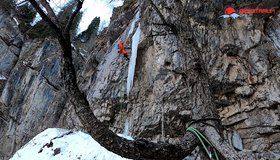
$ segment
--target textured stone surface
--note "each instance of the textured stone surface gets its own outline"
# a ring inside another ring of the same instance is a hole
[[[1,133],[1,141],[5,142],[6,145],[1,145],[0,150],[4,153],[9,154],[17,150],[22,145],[32,137],[36,135],[38,130],[42,130],[56,125],[57,121],[63,110],[66,100],[61,89],[60,70],[59,50],[56,43],[47,40],[43,42],[44,41],[33,40],[35,41],[25,42],[21,50],[19,58],[16,64],[12,69],[1,96],[1,102],[4,115],[11,118],[0,127],[6,131]]]
[[[151,25],[155,23],[161,23],[159,16],[143,2],[133,2],[128,10],[123,7],[115,9],[110,26],[95,39],[95,44],[87,44],[91,47],[97,45],[84,59],[80,57],[80,49],[75,50],[75,63],[78,73],[79,88],[86,94],[95,115],[102,121],[109,125],[112,130],[118,133],[123,132],[125,120],[129,121],[129,130],[132,137],[143,138],[155,141],[165,141],[173,143],[179,140],[184,135],[187,125],[192,118],[188,100],[189,90],[185,83],[185,64],[184,54],[178,51],[176,35],[172,34],[166,34],[166,26],[160,25]],[[200,52],[210,79],[210,87],[223,124],[226,130],[225,134],[230,142],[233,130],[237,131],[242,139],[243,149],[254,151],[255,157],[267,159],[279,159],[280,155],[279,149],[280,145],[279,135],[280,131],[280,65],[279,10],[275,15],[268,18],[249,15],[245,15],[231,22],[217,17],[223,13],[224,6],[215,6],[220,4],[206,2],[194,1],[189,4],[194,14],[190,15],[190,19],[195,39],[194,44]],[[30,40],[24,41],[13,37],[18,31],[10,17],[0,13],[0,29],[5,31],[0,34],[7,38],[14,38],[17,46],[9,46],[0,38],[0,73],[7,77],[7,80],[0,81],[2,87],[0,113],[0,142],[5,145],[0,145],[0,153],[9,157],[12,153],[38,133],[49,127],[82,128],[82,125],[75,114],[73,108],[64,95],[62,89],[63,85],[60,79],[60,71],[59,49],[56,42],[52,40]],[[125,93],[126,88],[127,64],[123,57],[118,54],[115,46],[120,38],[124,40],[127,47],[130,47],[131,37],[129,33],[132,20],[137,11],[137,5],[140,10],[140,18],[141,28],[141,41],[139,45],[133,86],[129,98]],[[165,1],[160,0],[155,2],[168,22],[176,22],[180,15],[172,15],[168,11],[178,9],[179,2],[171,0]],[[188,159],[195,159],[198,147]],[[209,6],[207,10],[203,9],[203,5]],[[215,7],[221,11],[211,10]],[[130,0],[126,1],[124,6],[128,4]]]
[[[235,94],[237,95],[246,96],[250,96],[254,93],[254,89],[250,86],[244,86],[240,87],[237,87],[235,90]]]

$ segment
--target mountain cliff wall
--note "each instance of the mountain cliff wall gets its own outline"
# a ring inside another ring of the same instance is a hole
[[[154,141],[177,142],[182,138],[191,119],[191,108],[188,97],[188,88],[185,83],[185,77],[188,73],[185,69],[186,57],[178,49],[178,36],[165,28],[159,16],[148,3],[131,1],[127,0],[124,5],[114,10],[109,27],[102,32],[90,43],[85,42],[87,50],[78,46],[74,47],[75,64],[78,75],[79,88],[86,94],[93,112],[100,120],[109,125],[112,130],[118,133],[124,132],[124,121],[128,122],[129,134],[135,138],[143,138]],[[192,31],[194,45],[200,50],[206,71],[210,77],[209,83],[213,98],[219,112],[225,132],[225,136],[237,150],[250,150],[254,152],[257,159],[280,159],[280,153],[280,63],[280,11],[270,15],[243,15],[239,18],[234,20],[219,18],[226,7],[224,3],[204,4],[200,1],[195,1],[187,5],[194,14],[189,15]],[[60,49],[56,40],[48,39],[41,40],[24,37],[19,31],[13,18],[0,10],[0,88],[1,93],[0,114],[0,142],[0,157],[8,158],[17,150],[37,134],[47,128],[54,127],[83,129],[83,127],[75,113],[74,109],[64,94],[60,71]],[[127,88],[128,72],[135,68],[126,59],[118,54],[116,46],[120,38],[124,41],[129,53],[136,49],[137,55],[133,86],[127,95]],[[169,23],[178,20],[182,14],[171,15],[171,12],[185,5],[180,1],[158,1],[156,5]],[[137,49],[133,44],[135,34],[138,26],[140,30],[140,39]]]

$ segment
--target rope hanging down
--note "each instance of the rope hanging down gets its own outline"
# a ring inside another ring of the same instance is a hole
[[[217,152],[215,148],[211,143],[201,132],[196,129],[192,127],[188,127],[190,128],[187,128],[187,132],[188,131],[192,133],[198,138],[207,154],[210,159],[211,160],[219,160],[219,158]],[[205,143],[209,144],[207,145],[212,149],[212,153],[211,150],[209,151],[206,146]],[[215,158],[211,155],[213,155],[213,151],[214,153]]]
[[[121,101],[120,112],[120,127],[122,127],[122,123],[123,117],[122,112],[125,101],[125,79],[121,79],[121,90],[120,88],[121,94],[121,98],[123,98],[122,103]],[[124,63],[123,62],[122,67],[126,68],[128,65],[128,63]]]

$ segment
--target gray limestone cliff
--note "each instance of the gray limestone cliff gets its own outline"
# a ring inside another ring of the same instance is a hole
[[[86,94],[92,110],[97,117],[117,133],[123,132],[127,121],[130,135],[135,138],[143,138],[154,141],[177,142],[182,138],[191,119],[191,108],[188,104],[188,89],[185,83],[184,63],[183,54],[178,51],[177,40],[175,34],[166,32],[166,26],[156,24],[161,22],[159,16],[147,3],[126,0],[123,6],[115,9],[109,26],[96,37],[91,37],[90,42],[78,42],[73,48],[75,52],[74,56],[79,86],[82,92]],[[280,10],[271,15],[260,16],[256,15],[243,15],[237,19],[233,20],[218,18],[223,13],[225,6],[218,6],[219,10],[206,9],[208,13],[204,13],[204,3],[195,0],[189,7],[195,14],[189,16],[196,46],[201,52],[201,56],[204,61],[205,69],[210,77],[209,82],[215,104],[218,109],[225,130],[224,135],[237,150],[248,150],[253,151],[255,159],[280,159],[280,153]],[[60,70],[60,48],[56,40],[50,39],[29,39],[21,34],[14,19],[0,10],[0,89],[1,93],[0,106],[0,158],[8,159],[16,151],[33,137],[47,128],[56,127],[82,129],[83,127],[64,93]],[[133,86],[128,95],[127,90],[128,71],[130,63],[117,53],[116,45],[121,38],[131,54],[133,36],[140,26],[140,42],[138,46]],[[167,21],[171,21],[181,16],[173,17],[169,15],[169,10],[176,10],[177,5],[172,0],[164,1],[158,0],[156,4]],[[191,156],[185,159],[192,159]]]

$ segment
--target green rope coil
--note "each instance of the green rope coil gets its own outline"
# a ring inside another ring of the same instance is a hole
[[[208,156],[211,160],[213,159],[212,154],[207,148],[205,144],[205,142],[210,146],[213,148],[214,154],[216,160],[219,160],[219,158],[215,148],[211,143],[201,132],[196,129],[192,127],[188,127],[190,128],[187,128],[187,132],[188,131],[192,133],[198,138],[204,149],[208,155]]]

